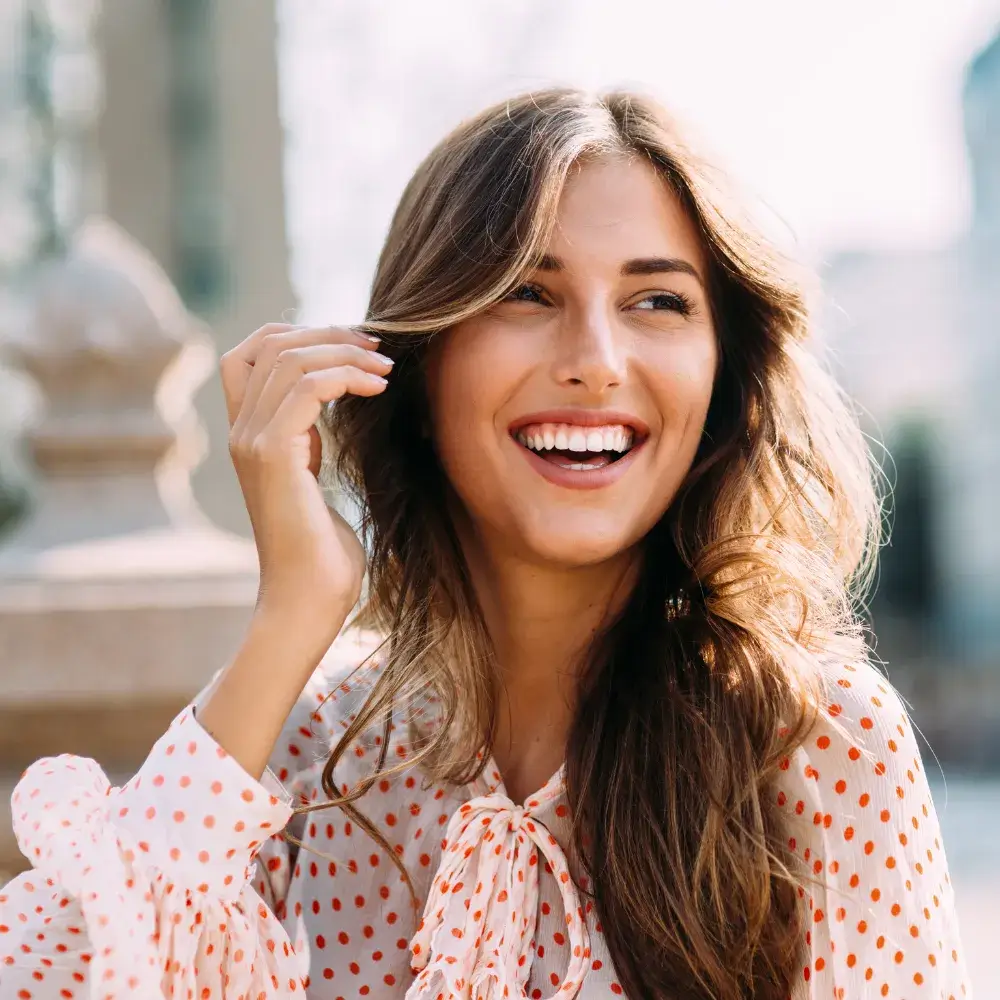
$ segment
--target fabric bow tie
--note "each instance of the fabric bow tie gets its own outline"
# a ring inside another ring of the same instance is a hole
[[[441,863],[429,894],[420,926],[411,941],[412,969],[418,975],[406,994],[406,1000],[438,1000],[441,996],[466,1000],[502,1000],[525,997],[536,933],[538,904],[539,854],[547,861],[561,892],[570,949],[569,965],[561,984],[551,996],[572,997],[582,984],[590,954],[589,932],[564,853],[551,833],[524,807],[515,805],[506,795],[494,793],[472,799],[455,811],[447,828]]]

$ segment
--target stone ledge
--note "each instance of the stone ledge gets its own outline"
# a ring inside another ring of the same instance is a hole
[[[0,706],[0,760],[3,773],[20,773],[38,758],[66,753],[95,758],[105,767],[124,772],[135,771],[175,716],[191,699],[196,692],[192,691],[189,696],[157,700],[146,698],[127,702],[103,703],[82,707],[78,704],[57,703],[45,705],[22,706],[16,709]]]
[[[6,613],[0,607],[0,704],[7,713],[55,705],[87,707],[131,700],[147,701],[188,699],[233,657],[249,623],[253,608],[244,603],[218,604],[205,595],[205,602],[196,606],[141,606],[96,612],[92,609],[56,610],[38,614]]]

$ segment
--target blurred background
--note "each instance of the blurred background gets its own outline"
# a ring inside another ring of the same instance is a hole
[[[114,776],[132,774],[154,737],[237,643],[255,597],[255,558],[230,458],[215,358],[267,320],[352,323],[363,315],[369,278],[396,198],[429,146],[462,117],[511,92],[554,83],[638,86],[672,106],[719,165],[737,176],[774,238],[819,270],[825,291],[817,312],[819,340],[858,403],[892,493],[891,530],[871,608],[877,651],[927,741],[922,751],[944,832],[972,976],[981,1000],[1000,997],[1000,976],[990,972],[1000,925],[1000,510],[1000,1],[842,0],[836,4],[564,0],[339,4],[278,0],[0,0],[0,766],[0,871],[22,868],[5,809],[17,774],[36,757],[68,750],[97,757]]]

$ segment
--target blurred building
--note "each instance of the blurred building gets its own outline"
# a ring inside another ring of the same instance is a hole
[[[263,324],[291,314],[296,304],[289,277],[283,173],[284,138],[279,109],[275,0],[103,0],[96,34],[106,94],[97,137],[105,170],[106,212],[164,265],[188,306],[209,322],[220,354]],[[210,438],[206,460],[193,476],[194,493],[207,514],[222,527],[248,532],[245,511],[228,455],[224,401],[218,379],[211,379],[196,401]]]
[[[0,734],[0,869],[11,871],[25,864],[13,841],[7,804],[17,776],[32,759],[62,751],[98,758],[112,775],[131,775],[168,721],[225,661],[244,633],[257,591],[256,551],[249,540],[214,526],[247,533],[246,513],[228,454],[226,413],[214,357],[294,305],[288,270],[274,0],[5,0],[0,11],[0,346],[33,378],[0,369],[0,438],[14,439],[31,461],[31,497],[24,517],[9,520],[8,451],[0,450]]]
[[[881,581],[874,608],[876,627],[888,658],[933,662],[945,670],[951,664],[1000,676],[1000,446],[996,433],[1000,423],[1000,172],[1000,34],[969,65],[963,95],[965,130],[974,190],[974,217],[969,232],[957,244],[936,252],[852,253],[835,257],[824,277],[833,308],[827,324],[843,380],[867,413],[868,430],[889,447],[883,466],[894,491],[892,544],[882,552]]]
[[[263,323],[288,314],[296,305],[288,274],[283,173],[283,132],[279,115],[275,0],[107,0],[73,3],[12,0],[0,6],[0,114],[5,152],[16,152],[0,169],[0,202],[5,213],[0,281],[10,295],[24,293],[38,261],[61,252],[63,239],[87,214],[102,212],[122,227],[162,265],[190,308],[209,323],[220,354]],[[226,447],[226,418],[219,379],[212,379],[199,396],[198,407],[210,436],[206,460],[193,476],[196,496],[207,513],[221,526],[247,533],[246,516]],[[25,403],[10,397],[0,425],[16,423],[10,409]],[[17,322],[15,309],[6,309],[2,326]]]

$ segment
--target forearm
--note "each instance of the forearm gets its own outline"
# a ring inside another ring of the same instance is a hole
[[[304,687],[346,619],[350,609],[338,609],[331,612],[322,629],[286,615],[258,613],[254,616],[244,641],[235,656],[219,676],[197,711],[198,722],[254,779],[261,776],[271,755],[283,725]]]

